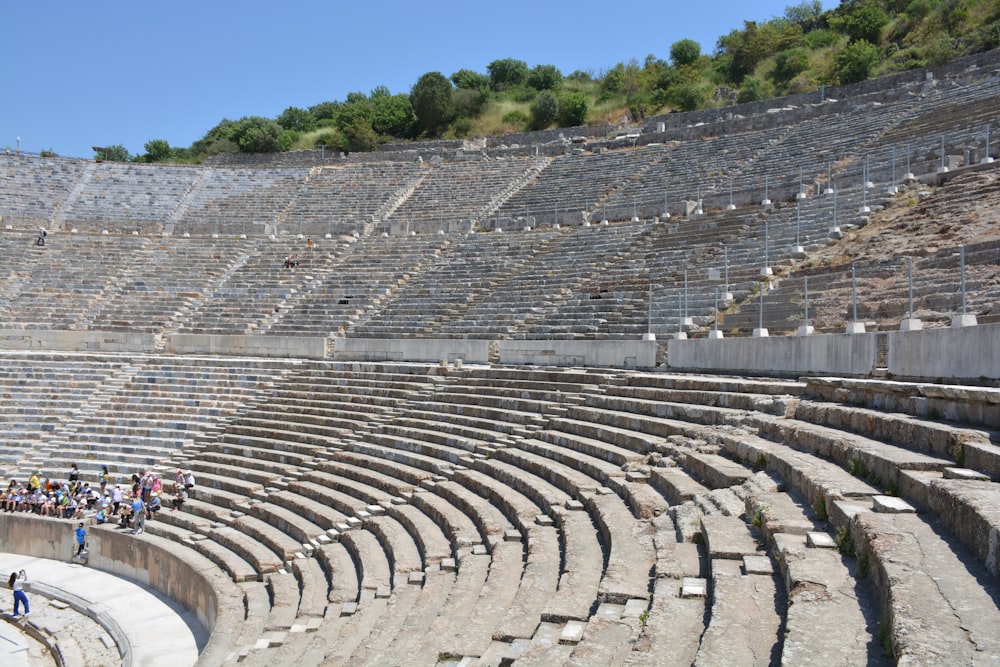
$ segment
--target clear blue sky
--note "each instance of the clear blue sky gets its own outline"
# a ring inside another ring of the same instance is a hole
[[[63,156],[93,158],[92,146],[122,144],[132,153],[143,153],[146,141],[165,138],[171,146],[188,147],[223,119],[254,115],[276,118],[288,106],[307,107],[384,85],[393,93],[407,92],[423,73],[439,70],[446,76],[463,67],[484,73],[489,62],[508,57],[526,61],[528,65],[555,64],[565,75],[575,70],[601,71],[634,58],[641,62],[649,53],[668,60],[670,44],[687,37],[701,43],[703,53],[712,53],[718,37],[742,26],[742,20],[767,20],[799,0],[669,0],[620,4],[587,0],[502,0],[495,2],[441,0],[437,2],[301,0],[283,2],[192,0],[1,0],[0,11],[0,149],[20,141],[21,150],[34,152],[50,149]],[[825,9],[838,5],[837,0],[823,0]]]

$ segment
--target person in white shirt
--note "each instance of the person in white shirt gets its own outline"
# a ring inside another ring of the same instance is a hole
[[[30,606],[27,597],[24,591],[24,586],[27,581],[25,570],[21,569],[19,573],[12,573],[9,582],[9,584],[13,590],[14,600],[14,608],[13,617],[20,617],[19,610],[22,603],[24,607],[24,616],[30,615]]]

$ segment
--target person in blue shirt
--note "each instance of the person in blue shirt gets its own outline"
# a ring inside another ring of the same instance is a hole
[[[144,532],[145,522],[147,514],[147,509],[146,504],[139,495],[136,495],[131,504],[133,511],[133,534],[141,534]]]
[[[76,537],[78,544],[77,556],[81,555],[85,552],[87,532],[82,521],[75,530]]]

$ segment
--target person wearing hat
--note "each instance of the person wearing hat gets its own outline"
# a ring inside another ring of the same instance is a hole
[[[159,511],[162,507],[161,499],[158,492],[154,491],[151,496],[150,501],[148,504],[147,508],[149,515],[150,520],[155,517],[155,513]]]
[[[176,512],[182,507],[187,498],[187,495],[185,485],[181,484],[176,487],[175,496],[172,502],[173,507],[172,511]]]

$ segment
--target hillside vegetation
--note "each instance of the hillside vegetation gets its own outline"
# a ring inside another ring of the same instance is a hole
[[[172,147],[162,138],[146,142],[144,154],[131,156],[123,146],[112,146],[102,158],[115,160],[197,162],[212,154],[236,152],[256,153],[319,148],[347,152],[375,150],[378,144],[432,138],[451,139],[600,123],[633,123],[649,115],[729,105],[818,89],[822,86],[852,83],[904,70],[943,64],[958,57],[1000,47],[1000,3],[996,0],[843,0],[837,8],[824,12],[820,0],[809,0],[786,7],[784,15],[764,22],[745,21],[743,27],[719,38],[710,55],[695,41],[684,38],[671,45],[666,58],[652,54],[617,65],[599,74],[581,71],[565,74],[552,65],[527,63],[511,57],[490,62],[484,72],[463,68],[449,74],[425,72],[406,93],[393,93],[383,86],[349,94],[344,101],[324,101],[308,108],[289,107],[276,118],[248,117],[222,120],[189,148]]]

